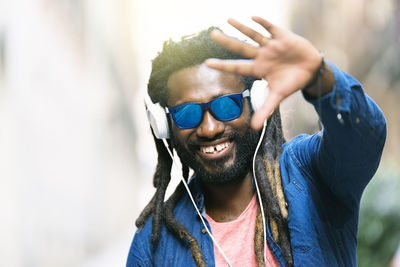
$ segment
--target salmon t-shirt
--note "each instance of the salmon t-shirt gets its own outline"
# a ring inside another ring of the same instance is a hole
[[[250,266],[257,267],[257,262],[254,250],[254,238],[258,203],[256,200],[256,193],[246,208],[239,217],[233,221],[227,222],[215,222],[210,216],[206,216],[211,228],[212,233],[214,237],[231,263],[233,267]],[[216,246],[214,246],[215,264],[216,267],[228,266],[224,258]],[[280,267],[267,245],[266,248],[267,255],[266,266],[268,267]]]

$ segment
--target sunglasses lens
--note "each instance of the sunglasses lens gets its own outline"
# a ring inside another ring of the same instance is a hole
[[[242,104],[240,100],[240,99],[235,98],[235,96],[231,95],[232,96],[227,96],[221,97],[216,99],[211,102],[211,108],[212,112],[216,118],[217,119],[221,121],[229,121],[237,118],[241,115],[242,109]]]
[[[202,110],[200,105],[198,104],[183,104],[185,105],[176,106],[171,113],[175,123],[179,128],[183,129],[187,129],[196,127],[200,122],[202,117]]]
[[[188,129],[196,127],[200,124],[202,119],[203,113],[203,109],[209,109],[215,118],[220,121],[228,121],[233,120],[237,118],[241,115],[242,111],[242,94],[231,94],[233,95],[228,95],[217,98],[207,103],[192,103],[184,104],[169,108],[169,111],[175,123],[179,128],[184,129]]]

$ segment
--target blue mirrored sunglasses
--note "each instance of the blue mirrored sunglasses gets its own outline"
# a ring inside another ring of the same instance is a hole
[[[166,112],[171,114],[174,122],[178,128],[183,129],[189,129],[197,127],[201,123],[205,110],[209,110],[213,117],[218,120],[224,122],[233,120],[237,118],[242,114],[243,106],[242,102],[243,98],[249,96],[249,91],[248,89],[238,94],[231,94],[218,97],[206,103],[187,103],[179,105],[172,107],[167,107]]]

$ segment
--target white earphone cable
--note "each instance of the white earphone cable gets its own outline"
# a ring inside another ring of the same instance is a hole
[[[231,263],[215,239],[212,235],[203,218],[203,217],[200,212],[196,205],[192,195],[188,186],[182,175],[180,175],[180,178],[186,189],[194,207],[195,207],[196,211],[200,218],[208,234],[218,249],[221,254],[224,258],[229,266],[232,267],[232,265]],[[163,138],[162,140],[168,152],[172,159],[174,165],[177,167],[177,163],[175,162],[174,157],[168,146],[166,139]]]

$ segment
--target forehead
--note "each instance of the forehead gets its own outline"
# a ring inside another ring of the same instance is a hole
[[[233,93],[241,93],[244,89],[244,85],[239,76],[234,74],[209,68],[206,65],[202,64],[193,67],[185,68],[173,73],[168,80],[168,105],[173,106],[189,102],[207,102],[218,96]]]

